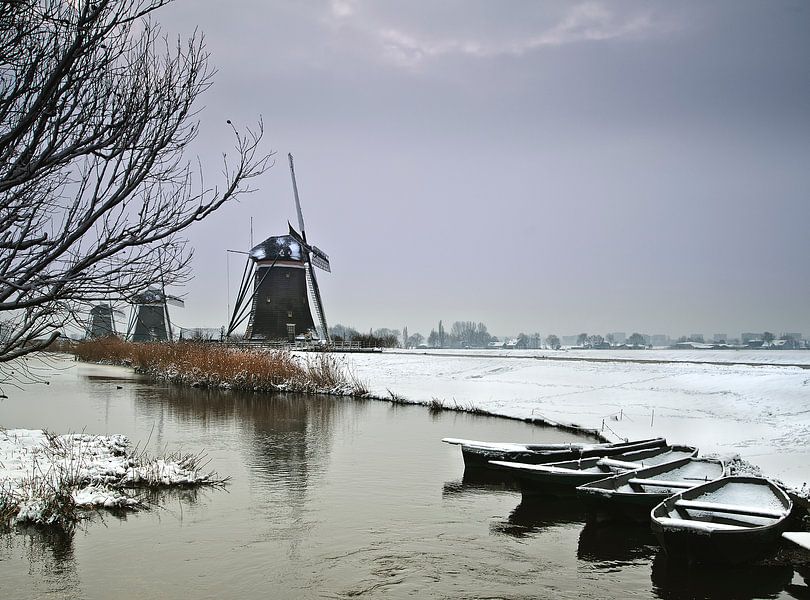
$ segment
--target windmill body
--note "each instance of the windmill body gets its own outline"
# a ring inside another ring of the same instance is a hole
[[[133,309],[127,338],[136,342],[165,341],[173,339],[173,335],[167,305],[171,304],[182,307],[183,301],[173,296],[168,296],[161,290],[150,288],[145,291],[135,295],[132,300]]]
[[[91,308],[89,317],[89,323],[86,334],[86,338],[99,338],[116,335],[115,323],[114,318],[116,314],[121,314],[120,311],[114,310],[110,304],[98,304]]]
[[[249,260],[254,261],[253,278],[254,293],[253,304],[246,333],[247,338],[253,340],[285,340],[292,341],[300,334],[313,334],[316,330],[308,299],[307,266],[302,247],[291,235],[272,236],[253,248],[249,254]]]

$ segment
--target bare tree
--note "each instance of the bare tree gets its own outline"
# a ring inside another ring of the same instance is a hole
[[[152,13],[171,0],[14,0],[0,4],[0,364],[49,345],[72,319],[91,302],[123,300],[155,284],[173,285],[188,278],[191,251],[178,233],[249,189],[248,181],[268,168],[270,158],[259,151],[263,125],[240,132],[228,121],[235,137],[235,155],[225,157],[222,187],[206,187],[200,168],[194,170],[182,155],[198,131],[196,100],[210,86],[212,74],[202,36],[196,33],[186,42],[168,40],[152,19]]]

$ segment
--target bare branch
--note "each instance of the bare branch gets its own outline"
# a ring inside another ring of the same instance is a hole
[[[21,0],[0,4],[0,364],[46,343],[89,302],[122,300],[161,281],[170,285],[187,279],[190,251],[180,234],[186,227],[211,215],[228,201],[250,192],[249,181],[269,168],[270,155],[260,152],[263,125],[241,131],[232,126],[236,148],[233,161],[226,161],[222,187],[207,189],[183,154],[198,132],[196,100],[210,85],[212,76],[202,34],[171,42],[152,19],[152,14],[169,0]]]

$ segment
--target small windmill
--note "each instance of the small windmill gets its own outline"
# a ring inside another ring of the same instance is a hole
[[[90,309],[86,333],[86,339],[98,338],[117,335],[115,324],[115,316],[122,317],[124,313],[122,311],[115,309],[109,304],[97,304]]]
[[[150,288],[133,296],[130,301],[132,308],[127,335],[127,339],[137,342],[160,341],[173,340],[173,333],[168,309],[168,305],[184,307],[183,300],[175,296],[167,295],[163,290],[155,288]]]
[[[294,169],[293,158],[290,153],[289,161],[300,234],[288,223],[289,234],[270,237],[250,250],[232,317],[227,332],[228,336],[248,318],[248,322],[245,337],[250,340],[281,340],[294,341],[297,336],[314,334],[321,340],[329,341],[328,327],[314,267],[331,272],[328,255],[307,241]]]

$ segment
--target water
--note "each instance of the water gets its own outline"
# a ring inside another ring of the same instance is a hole
[[[232,478],[226,491],[205,489],[164,493],[153,499],[161,508],[122,515],[103,513],[69,536],[29,529],[0,536],[0,598],[66,598],[408,598],[791,598],[806,593],[802,577],[790,567],[747,568],[723,572],[688,570],[666,563],[647,527],[585,526],[580,507],[569,499],[522,503],[521,494],[500,483],[465,477],[459,447],[441,444],[442,437],[541,442],[575,440],[572,434],[534,427],[524,423],[450,412],[434,414],[422,407],[324,397],[273,397],[192,390],[153,384],[119,368],[89,366],[58,360],[41,371],[52,384],[4,390],[10,397],[0,402],[0,424],[8,427],[47,428],[60,432],[123,433],[147,450],[207,451],[211,468]]]

